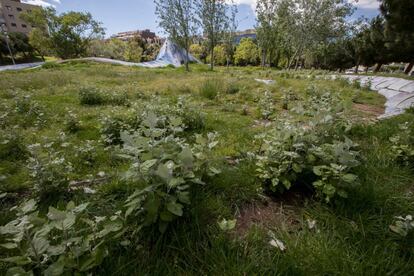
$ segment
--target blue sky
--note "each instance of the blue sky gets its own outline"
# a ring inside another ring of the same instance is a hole
[[[147,29],[155,30],[158,34],[163,35],[162,31],[157,26],[153,0],[25,0],[22,2],[27,2],[42,5],[53,5],[59,13],[69,11],[86,11],[91,13],[96,20],[101,21],[106,29],[107,37],[117,32],[141,29]],[[255,24],[255,19],[254,6],[255,0],[235,0],[238,4],[238,25],[240,30],[253,28]],[[378,4],[377,0],[359,0],[356,4],[358,8],[354,16],[359,17],[363,15],[366,17],[372,17],[378,14]]]

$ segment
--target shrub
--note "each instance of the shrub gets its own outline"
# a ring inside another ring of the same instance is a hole
[[[64,122],[65,130],[71,133],[75,133],[79,131],[81,128],[81,120],[80,122],[77,116],[73,111],[69,110],[68,109],[66,117]]]
[[[239,92],[240,90],[240,88],[238,84],[236,83],[238,82],[228,82],[226,88],[225,92],[227,93],[225,94],[235,94]]]
[[[15,103],[15,112],[21,117],[20,123],[24,126],[30,126],[35,125],[33,126],[40,127],[45,125],[46,121],[45,117],[44,110],[37,101],[32,100],[31,96],[20,97],[16,98]]]
[[[270,92],[269,91],[265,91],[264,95],[260,98],[259,103],[259,112],[262,120],[267,120],[271,119],[271,116],[274,115],[275,111],[274,103],[273,98]]]
[[[79,95],[80,103],[83,105],[100,105],[105,103],[106,101],[105,96],[102,92],[102,91],[97,88],[93,87],[82,87],[80,90]]]
[[[10,133],[2,132],[0,135],[0,159],[7,160],[18,160],[23,159],[27,156],[28,152],[26,146],[24,145],[23,138],[19,135],[15,133]]]
[[[257,136],[262,146],[257,155],[257,174],[264,182],[265,189],[272,192],[281,192],[290,189],[292,185],[311,183],[317,194],[328,202],[337,196],[346,198],[348,190],[357,184],[357,177],[352,172],[355,167],[359,165],[359,155],[356,150],[357,146],[349,139],[345,135],[351,124],[342,116],[342,106],[337,98],[326,92],[319,92],[313,87],[309,87],[308,92],[309,98],[301,108],[296,107],[292,110],[310,117],[309,121],[301,123],[292,123],[288,117],[275,122],[272,129],[261,135]]]
[[[131,118],[130,120],[127,115],[115,115],[113,116],[106,116],[101,119],[101,126],[100,131],[102,138],[107,145],[118,145],[122,143],[120,136],[121,132],[133,129],[131,122]]]
[[[16,218],[0,228],[0,234],[6,242],[2,244],[3,250],[7,250],[10,257],[1,260],[15,265],[7,270],[7,275],[73,275],[90,274],[95,267],[101,264],[104,259],[108,254],[107,244],[119,233],[123,226],[119,213],[108,218],[102,216],[88,217],[84,214],[89,203],[81,204],[77,206],[73,202],[69,202],[65,208],[59,209],[50,206],[46,216],[40,215],[34,199],[23,202],[20,206],[16,206],[12,209],[16,214]]]
[[[217,80],[209,79],[211,80],[207,80],[202,83],[200,89],[200,95],[205,98],[210,100],[214,100],[216,98],[220,91],[222,87],[221,84],[221,82]]]
[[[287,121],[279,124],[262,136],[258,136],[262,145],[261,151],[257,154],[257,171],[258,175],[264,182],[265,189],[272,192],[282,192],[289,189],[295,184],[306,183],[311,182],[318,193],[319,196],[324,198],[328,202],[336,196],[347,197],[347,191],[356,183],[357,177],[350,171],[355,167],[359,165],[358,157],[358,153],[355,149],[356,145],[350,140],[346,138],[342,141],[335,140],[329,143],[323,141],[314,128],[310,130],[299,126],[293,125]]]
[[[118,92],[120,93],[113,93],[109,94],[109,92],[106,96],[105,103],[113,105],[120,105],[118,106],[124,105],[128,105],[129,103],[129,99],[127,93],[123,92]]]
[[[108,92],[98,88],[94,87],[84,87],[80,89],[79,95],[80,103],[84,105],[101,105],[105,104],[118,105],[128,105],[128,95],[124,92],[114,91]]]
[[[40,202],[56,202],[67,195],[69,184],[69,176],[73,169],[72,164],[66,160],[62,153],[53,149],[53,143],[50,143],[43,146],[37,144],[29,146],[32,156],[28,161],[28,167],[33,184],[35,192]]]
[[[183,121],[184,127],[185,130],[190,131],[197,131],[199,132],[205,129],[205,115],[200,111],[199,110],[189,106],[186,104],[183,98],[179,98],[178,102],[174,111],[172,109],[171,113],[175,114],[181,117]]]
[[[121,132],[121,138],[124,144],[121,150],[121,156],[131,160],[132,164],[125,175],[128,180],[145,184],[145,188],[137,190],[127,199],[125,217],[133,216],[134,220],[145,226],[157,223],[160,231],[165,231],[169,223],[182,216],[186,206],[191,204],[191,195],[192,187],[204,184],[203,179],[204,175],[213,175],[220,172],[209,165],[210,159],[210,151],[217,143],[215,134],[211,133],[206,138],[200,135],[196,135],[195,144],[190,146],[184,138],[179,138],[178,134],[183,131],[184,126],[179,118],[170,117],[167,121],[164,117],[158,117],[153,113],[148,113],[143,116],[142,125],[133,133]]]
[[[395,160],[401,164],[408,166],[414,166],[414,136],[411,129],[413,125],[408,122],[400,125],[400,132],[390,138],[392,144],[391,151],[393,156]]]

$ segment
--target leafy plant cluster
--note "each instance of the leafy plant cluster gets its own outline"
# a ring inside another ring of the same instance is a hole
[[[183,135],[186,127],[181,117],[172,115],[165,116],[150,107],[140,115],[134,130],[120,131],[121,144],[116,148],[117,156],[130,162],[130,166],[123,176],[124,180],[136,184],[138,188],[129,195],[123,206],[117,208],[108,216],[92,216],[84,211],[90,203],[84,203],[77,206],[71,201],[64,208],[50,206],[46,214],[38,210],[36,200],[32,199],[13,209],[17,214],[16,218],[0,228],[0,245],[7,250],[7,257],[1,261],[13,264],[7,272],[11,274],[37,274],[52,275],[88,273],[101,263],[108,254],[112,244],[129,245],[128,235],[134,235],[144,227],[154,224],[158,225],[159,231],[165,231],[170,223],[183,216],[190,205],[194,194],[212,176],[221,172],[211,164],[211,151],[217,144],[217,134],[211,132],[206,136],[198,134],[189,136]],[[28,165],[38,201],[44,204],[67,195],[69,182],[74,166],[64,156],[62,148],[72,147],[62,134],[61,143],[51,142],[43,145],[35,144],[28,147],[31,154]],[[73,147],[76,152],[76,160],[83,160],[88,165],[93,163],[95,144],[88,141],[86,145]]]
[[[302,107],[302,112],[311,117],[309,121],[302,123],[295,123],[288,117],[275,122],[272,129],[256,137],[261,145],[259,152],[256,156],[257,174],[264,182],[265,189],[274,192],[282,192],[290,189],[294,184],[305,185],[312,183],[312,187],[316,190],[319,196],[324,198],[328,202],[336,196],[347,197],[347,191],[357,183],[357,176],[352,173],[353,168],[357,167],[360,159],[356,144],[345,136],[347,128],[343,127],[344,120],[341,111],[341,107],[337,105],[337,100],[328,93],[322,94],[312,94]],[[337,128],[342,130],[334,132]]]
[[[70,110],[69,109],[66,115],[64,123],[65,127],[65,130],[69,132],[70,133],[75,133],[80,130],[81,130],[82,126],[81,123],[82,123],[78,118],[77,114]]]
[[[274,101],[272,96],[270,92],[269,91],[265,91],[263,95],[259,100],[258,107],[259,105],[259,111],[261,119],[266,120],[268,120],[272,118],[272,115],[274,115],[275,111]]]
[[[90,105],[90,106],[107,104],[114,105],[128,105],[129,103],[128,95],[124,92],[119,92],[115,93],[112,91],[106,91],[102,89],[95,87],[82,87],[79,92],[79,100],[82,105]]]
[[[178,135],[184,131],[185,126],[179,117],[172,117],[166,118],[162,116],[157,117],[154,113],[150,112],[143,116],[142,124],[133,133],[122,132],[121,137],[123,144],[120,150],[120,156],[130,160],[132,164],[124,176],[130,181],[139,183],[146,188],[135,191],[126,201],[126,216],[133,216],[145,226],[158,222],[159,230],[164,231],[170,222],[183,215],[185,207],[191,204],[191,192],[197,189],[196,185],[204,185],[203,177],[211,176],[220,172],[210,165],[210,151],[217,145],[216,134],[210,133],[205,137],[199,134],[195,135],[195,144],[189,145],[188,140]]]
[[[36,202],[32,199],[27,201],[11,209],[16,213],[16,218],[0,228],[2,247],[8,251],[10,257],[3,258],[2,261],[12,264],[6,275],[61,275],[66,273],[73,274],[85,273],[99,265],[108,254],[107,244],[115,237],[120,237],[123,223],[119,212],[109,217],[102,216],[88,217],[85,213],[88,203],[77,205],[72,201],[67,204],[65,208],[59,209],[50,206],[46,216],[41,215],[38,210]]]
[[[199,89],[200,93],[201,96],[205,98],[210,100],[214,100],[216,98],[223,88],[223,86],[221,82],[219,80],[215,79],[210,79],[205,81],[201,84],[201,85]]]
[[[54,202],[67,195],[70,179],[70,175],[74,169],[72,163],[68,161],[61,149],[59,150],[55,149],[54,141],[43,145],[37,144],[33,144],[28,147],[31,154],[28,160],[27,168],[29,169],[34,191],[39,201]]]
[[[126,131],[132,132],[136,130],[140,127],[144,120],[150,114],[151,117],[158,117],[158,125],[168,125],[171,120],[180,120],[181,127],[188,132],[199,132],[205,129],[205,121],[204,114],[187,104],[186,103],[184,98],[179,98],[175,105],[154,101],[145,105],[145,107],[137,106],[133,108],[126,114],[116,114],[103,117],[101,121],[101,130],[102,138],[106,144],[118,145],[123,143],[120,136],[121,132]]]
[[[32,97],[27,95],[20,97],[16,97],[15,101],[15,105],[14,112],[18,117],[17,123],[25,127],[32,127],[30,126],[38,127],[43,127],[46,123],[46,117],[44,112],[44,108],[36,101],[31,98]]]
[[[400,163],[407,166],[414,166],[414,136],[412,130],[412,124],[407,122],[400,125],[400,132],[390,138],[392,144],[391,148],[392,154],[395,160]]]

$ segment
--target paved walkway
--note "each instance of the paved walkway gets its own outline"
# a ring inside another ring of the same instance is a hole
[[[356,81],[360,82],[362,86],[370,86],[371,89],[377,91],[387,99],[385,106],[385,113],[378,118],[385,118],[401,114],[405,112],[405,110],[411,107],[414,107],[414,80],[409,80],[398,78],[391,77],[371,76],[347,75],[342,75],[339,77],[346,79],[350,82]]]
[[[38,62],[34,63],[30,63],[20,64],[14,65],[0,66],[0,72],[3,71],[15,70],[19,70],[31,68],[37,67],[45,63],[43,62]]]

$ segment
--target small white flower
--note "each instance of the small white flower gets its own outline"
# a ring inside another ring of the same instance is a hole
[[[268,243],[272,246],[276,248],[277,248],[282,251],[282,252],[286,250],[286,248],[285,244],[281,241],[277,239],[273,239]]]
[[[97,191],[87,187],[84,187],[84,193],[89,194],[95,194],[96,192]]]
[[[316,220],[313,220],[307,219],[308,228],[312,230],[313,229],[316,227]]]
[[[105,177],[106,173],[102,171],[98,172],[97,176],[101,177],[101,178]]]

